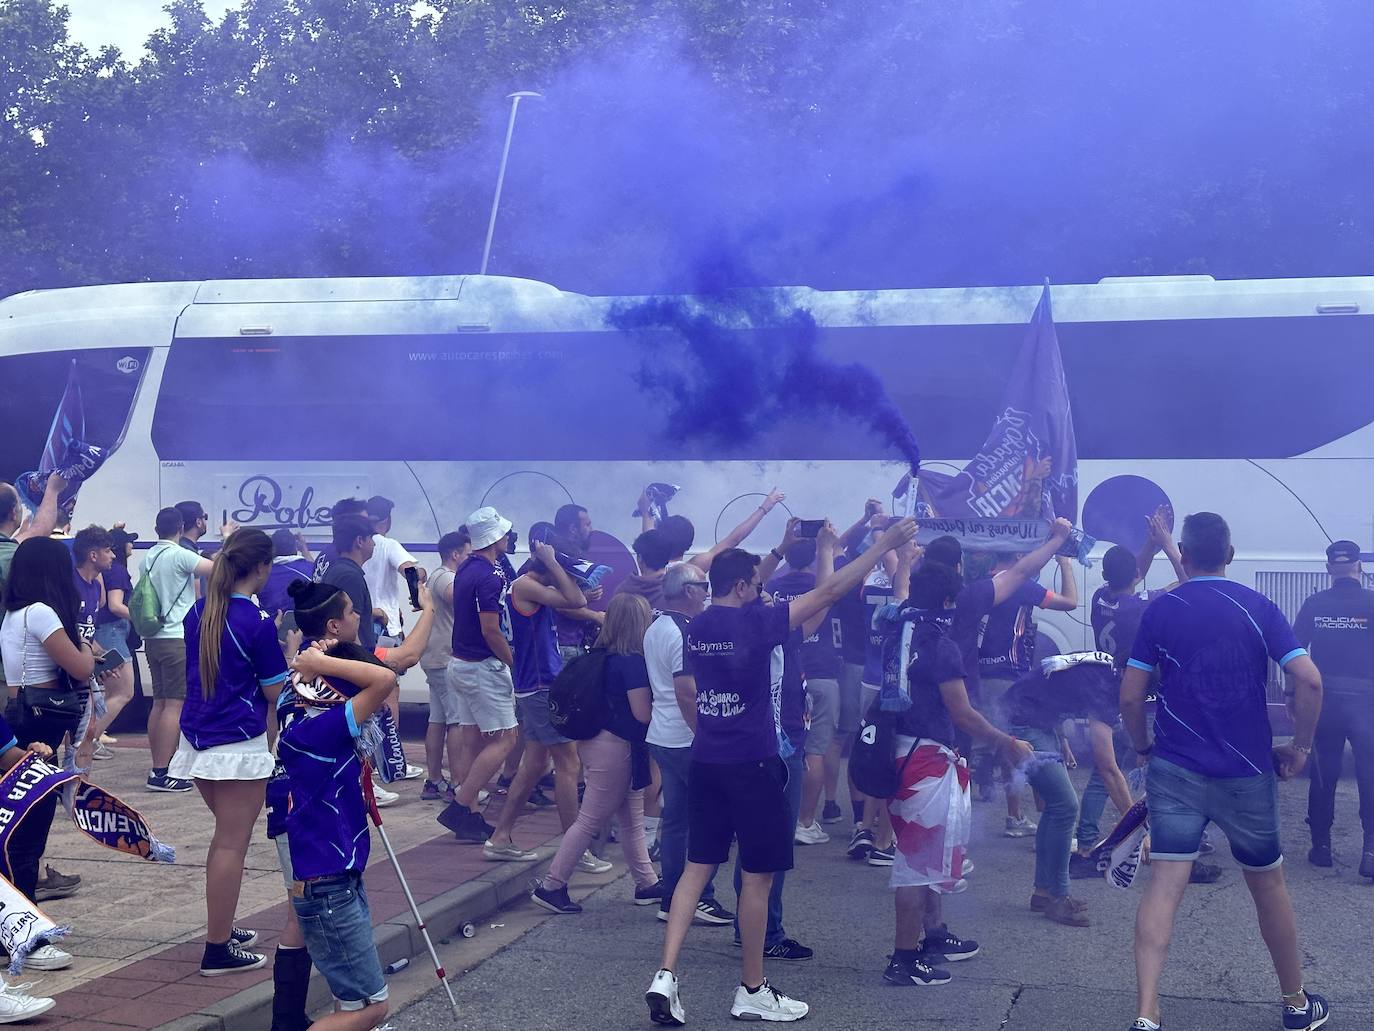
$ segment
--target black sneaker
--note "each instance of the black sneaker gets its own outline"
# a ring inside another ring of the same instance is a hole
[[[1313,1031],[1326,1023],[1330,1015],[1330,1005],[1326,998],[1313,992],[1307,991],[1307,1005],[1302,1008],[1284,1006],[1284,1031]]]
[[[530,898],[537,906],[555,914],[566,915],[581,913],[584,909],[580,905],[570,900],[566,886],[555,890],[546,889],[540,884],[535,887],[531,893]]]
[[[894,954],[891,958],[882,979],[888,984],[896,986],[926,986],[947,984],[952,978],[948,971],[930,966],[920,957],[907,962],[899,961]]]
[[[513,778],[502,775],[498,777],[496,794],[506,794],[513,781]]]
[[[184,793],[192,790],[193,785],[190,780],[171,777],[165,774],[159,775],[150,773],[145,783],[147,790],[166,793]]]
[[[258,969],[264,966],[267,960],[266,956],[241,949],[231,941],[226,945],[216,947],[207,943],[199,972],[203,976],[212,977]]]
[[[843,813],[838,803],[832,800],[825,802],[821,815],[821,823],[828,825],[840,822],[844,819]]]
[[[481,814],[467,809],[456,803],[452,803],[436,816],[436,821],[452,832],[458,840],[476,843],[485,843],[495,833],[495,828],[486,821]]]
[[[230,933],[230,943],[242,949],[252,945],[257,942],[259,936],[257,932],[253,930],[233,927]]]
[[[868,853],[866,860],[868,865],[878,867],[890,867],[894,865],[895,859],[895,850],[892,846],[886,849],[881,849],[874,847]]]
[[[1222,867],[1217,864],[1195,861],[1190,876],[1190,883],[1209,884],[1216,882],[1222,875]]]
[[[555,786],[554,774],[551,772],[547,774],[537,783],[536,788],[548,791],[553,791]]]
[[[664,889],[662,881],[657,881],[652,885],[642,888],[636,887],[634,894],[634,904],[638,906],[659,905],[663,901]]]
[[[1074,853],[1070,855],[1069,866],[1069,879],[1089,879],[1103,876],[1098,869],[1096,861],[1091,858]]]
[[[980,948],[976,941],[961,939],[949,932],[947,926],[943,925],[937,928],[927,930],[921,951],[921,960],[928,964],[947,962],[956,962],[971,959],[979,954]]]
[[[540,788],[537,787],[529,796],[526,803],[529,807],[539,809],[554,807],[556,803],[553,799],[549,798]]]
[[[1330,843],[1318,844],[1314,843],[1308,854],[1308,860],[1311,865],[1323,868],[1330,868],[1333,864],[1333,857]]]
[[[855,829],[845,852],[850,859],[861,861],[866,860],[873,847],[874,835],[866,828]]]
[[[785,938],[781,941],[772,946],[765,946],[764,953],[764,958],[786,961],[801,961],[810,960],[814,954],[813,950],[790,938]]]
[[[735,914],[728,910],[715,899],[701,899],[697,905],[694,920],[698,923],[714,926],[729,925],[733,923]]]
[[[55,900],[68,897],[78,891],[81,885],[81,877],[77,875],[63,875],[48,864],[45,870],[46,875],[37,881],[34,899],[37,902]]]

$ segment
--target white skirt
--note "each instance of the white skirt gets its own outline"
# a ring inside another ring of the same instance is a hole
[[[187,779],[254,781],[269,779],[276,762],[269,750],[265,734],[246,741],[228,743],[199,750],[195,749],[183,734],[180,738],[178,748],[169,765],[168,774],[172,778]]]

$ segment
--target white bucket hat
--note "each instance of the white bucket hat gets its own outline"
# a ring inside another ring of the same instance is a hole
[[[512,527],[511,521],[501,516],[495,508],[489,506],[478,509],[469,515],[466,524],[473,550],[480,550],[490,546],[506,535]]]

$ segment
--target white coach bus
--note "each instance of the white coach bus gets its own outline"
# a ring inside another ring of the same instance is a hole
[[[91,441],[119,447],[81,494],[76,520],[123,520],[147,540],[158,508],[187,498],[243,525],[301,528],[312,539],[328,539],[328,506],[339,497],[381,494],[396,500],[393,535],[422,552],[484,502],[501,508],[522,530],[570,500],[588,507],[597,527],[628,544],[639,530],[631,512],[642,486],[653,480],[682,486],[669,508],[694,520],[700,543],[740,521],[774,484],[787,491],[786,510],[847,525],[867,495],[886,496],[904,468],[866,429],[827,410],[798,410],[747,439],[720,440],[665,421],[663,398],[641,388],[640,374],[676,345],[671,335],[650,343],[607,327],[607,313],[620,298],[582,296],[533,281],[495,277],[444,277],[132,284],[29,292],[0,301],[0,478],[34,467],[72,360],[78,362]],[[1209,508],[1229,518],[1239,555],[1234,575],[1265,590],[1291,612],[1317,586],[1328,539],[1351,538],[1368,548],[1374,535],[1374,277],[1231,282],[1190,276],[1122,279],[1053,287],[1053,304],[1072,401],[1080,456],[1080,503],[1135,521],[1130,505],[1162,491],[1179,514]],[[1037,287],[832,292],[788,288],[778,295],[815,315],[821,354],[872,366],[914,428],[924,455],[956,467],[982,441],[999,407],[1007,372],[1039,295]],[[1078,649],[1092,643],[1084,609],[1041,621],[1054,647]],[[761,552],[780,536],[785,512],[771,514],[748,543]],[[765,330],[737,334],[740,349],[777,346]],[[723,409],[752,403],[743,390],[717,400]],[[1100,578],[1090,569],[1079,592],[1086,601]],[[1161,561],[1150,579],[1163,583],[1168,569]]]

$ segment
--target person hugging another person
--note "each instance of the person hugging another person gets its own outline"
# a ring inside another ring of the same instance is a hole
[[[272,618],[252,600],[272,572],[273,544],[263,531],[247,528],[232,532],[215,558],[204,596],[185,617],[187,692],[181,715],[181,739],[168,769],[171,777],[192,780],[212,814],[215,824],[206,864],[207,933],[200,974],[214,976],[260,968],[267,958],[246,948],[258,939],[256,932],[233,927],[247,851],[274,764],[266,736],[268,702],[274,703],[289,673]]]

